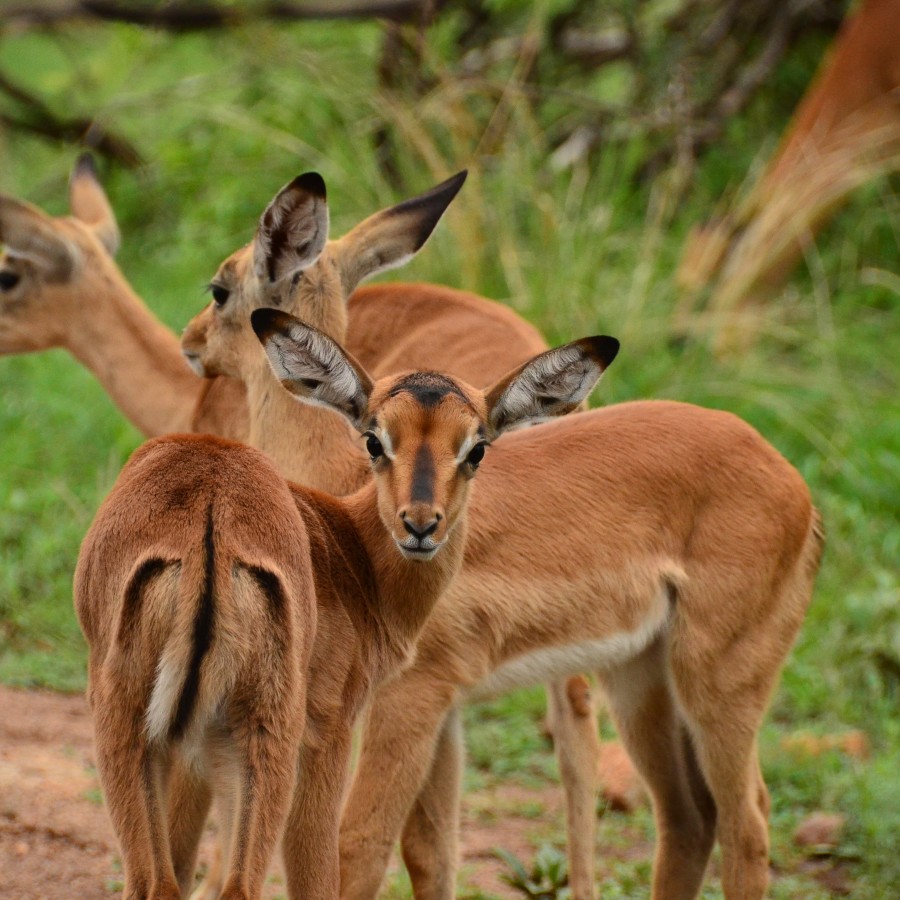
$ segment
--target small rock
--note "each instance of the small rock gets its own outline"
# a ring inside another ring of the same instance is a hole
[[[845,816],[835,813],[815,812],[803,819],[798,826],[794,834],[794,842],[800,847],[823,848],[833,849],[838,845],[845,823]]]
[[[800,732],[786,736],[781,741],[782,747],[792,752],[813,757],[817,757],[828,751],[837,750],[854,759],[865,760],[870,756],[870,747],[868,737],[863,731],[854,730],[844,733],[819,736],[804,732]]]
[[[863,731],[855,730],[842,735],[839,744],[841,750],[849,757],[861,760],[869,759],[870,754],[870,745],[868,737]]]
[[[30,850],[29,845],[25,842],[21,841],[15,843],[14,847],[14,851],[17,856],[24,856],[28,854]]]
[[[632,812],[645,801],[646,791],[642,780],[621,743],[611,741],[600,743],[598,763],[598,779],[601,796],[613,810],[624,812]]]

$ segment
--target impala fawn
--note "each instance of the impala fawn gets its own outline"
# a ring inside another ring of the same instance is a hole
[[[342,820],[342,896],[374,898],[398,836],[417,896],[450,898],[454,894],[461,743],[458,706],[469,700],[587,669],[597,669],[623,740],[652,792],[658,835],[653,891],[656,899],[696,897],[716,835],[722,847],[724,889],[729,900],[762,897],[767,880],[767,795],[757,761],[756,736],[771,692],[809,603],[822,544],[819,520],[801,476],[754,429],[728,413],[660,401],[621,404],[505,436],[493,446],[472,501],[470,536],[461,570],[423,630],[413,664],[377,691],[367,716],[359,766]],[[300,301],[278,284],[250,290],[250,249],[220,269],[222,301],[204,313],[185,333],[196,362],[246,381],[252,432],[282,467],[301,472],[339,463],[346,481],[354,479],[361,451],[339,429],[329,433],[319,410],[296,407],[271,377],[242,320],[258,297],[295,311]],[[317,258],[314,247],[299,269],[301,281]]]
[[[282,189],[264,211],[254,240],[223,261],[211,282],[213,302],[187,326],[182,341],[187,356],[200,375],[239,375],[250,391],[249,443],[265,449],[286,476],[306,485],[342,494],[358,489],[370,475],[364,448],[350,441],[345,423],[316,408],[292,403],[272,375],[248,323],[251,312],[260,306],[281,306],[341,342],[348,328],[347,294],[360,280],[397,264],[417,250],[461,184],[459,176],[415,199],[372,215],[338,240],[328,240],[328,214],[323,179],[307,172]],[[365,304],[384,313],[367,324],[363,363],[376,360],[372,372],[384,376],[398,370],[436,368],[483,387],[546,346],[536,331],[505,308],[465,293],[418,284],[376,285],[377,297],[366,294]],[[597,740],[596,718],[583,678],[559,681],[548,685],[550,718],[567,801],[571,884],[578,898],[592,894]],[[426,789],[410,817],[410,828],[417,833],[417,848],[434,818],[429,808],[434,802]],[[436,796],[441,795],[448,765],[435,760]],[[349,320],[352,333],[356,298],[364,293],[359,289],[350,297]],[[383,302],[389,295],[397,306],[392,310]],[[443,847],[444,836],[436,833],[434,843]]]
[[[277,310],[258,310],[252,322],[283,385],[298,398],[342,414],[363,438],[375,480],[343,500],[284,482],[263,454],[238,444],[205,436],[174,436],[149,442],[127,464],[85,538],[75,577],[75,607],[90,647],[89,686],[101,780],[123,853],[126,898],[178,898],[190,884],[199,836],[213,794],[223,812],[224,898],[258,897],[280,828],[290,894],[297,897],[335,897],[338,892],[338,823],[348,769],[352,725],[372,688],[410,663],[417,634],[459,567],[465,542],[469,486],[491,440],[507,429],[573,409],[583,400],[617,352],[618,342],[604,337],[581,340],[535,357],[486,392],[436,373],[412,373],[374,381],[328,336]]]

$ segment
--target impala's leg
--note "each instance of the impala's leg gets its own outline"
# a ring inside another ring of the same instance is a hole
[[[349,774],[352,741],[350,729],[341,725],[338,729],[329,731],[326,737],[316,739],[328,742],[314,748],[303,747],[300,752],[298,780],[282,841],[282,848],[289,896],[311,900],[318,898],[337,898],[340,886],[339,830],[341,809]]]
[[[217,771],[214,809],[217,831],[213,855],[203,880],[190,896],[190,900],[216,900],[220,896],[229,859],[228,855],[232,843],[235,815],[235,795],[234,786],[239,780],[237,770],[233,760],[223,767],[228,771],[223,775],[223,771]]]
[[[123,897],[129,900],[178,900],[181,896],[172,865],[167,834],[162,793],[160,789],[160,770],[165,768],[167,761],[146,744],[143,734],[135,735],[129,724],[144,721],[140,712],[125,708],[126,704],[119,695],[105,700],[98,691],[94,697],[94,720],[98,769],[108,809],[121,847],[125,877]]]
[[[698,768],[694,751],[674,703],[666,669],[665,640],[659,639],[636,658],[599,676],[620,737],[651,792],[657,828],[657,845],[654,863],[652,900],[691,900],[699,891],[715,836],[716,808]]]
[[[772,597],[768,583],[755,598],[751,593],[721,604],[723,609],[758,610],[766,615],[764,621],[744,620],[729,630],[724,630],[721,623],[683,617],[676,621],[669,666],[680,705],[691,732],[700,767],[717,807],[717,835],[722,851],[722,888],[727,900],[761,900],[766,894],[769,872],[768,816],[770,801],[760,770],[756,740],[769,698],[775,687],[782,663],[797,632],[809,600],[813,568],[808,566],[798,579],[790,581],[779,594]],[[810,541],[818,540],[812,531]]]
[[[580,674],[565,681],[553,682],[547,686],[548,717],[566,798],[568,840],[569,884],[573,900],[590,900],[594,895],[594,871],[593,860],[595,837],[597,774],[599,747],[597,719],[588,681]]]
[[[451,900],[455,895],[455,883],[458,854],[459,804],[463,763],[463,743],[460,712],[456,708],[449,710],[441,728],[427,780],[420,791],[406,821],[401,840],[402,854],[412,882],[414,896],[419,900]]]
[[[761,775],[756,746],[756,739],[769,691],[745,688],[730,690],[727,676],[723,674],[714,685],[707,683],[698,691],[696,680],[686,685],[679,677],[679,695],[689,721],[701,769],[714,799],[718,814],[717,835],[722,851],[722,874],[723,892],[728,900],[761,900],[765,895],[768,883],[768,826],[769,796]]]
[[[281,718],[269,708],[248,715],[233,732],[238,758],[238,772],[235,796],[236,811],[228,856],[226,875],[221,895],[222,900],[247,900],[260,897],[268,865],[273,855],[289,808],[296,775],[297,748],[301,733],[300,723],[289,708]]]
[[[172,858],[176,878],[183,894],[187,894],[192,887],[198,847],[211,802],[211,791],[207,779],[188,764],[179,754],[173,763],[169,779],[167,795],[168,823]]]
[[[414,667],[380,688],[370,706],[364,728],[361,755],[341,825],[341,895],[346,898],[374,898],[382,882],[392,849],[407,816],[429,773],[441,725],[457,698],[455,685],[438,682],[431,673]]]
[[[768,794],[761,782],[755,745],[756,727],[741,728],[738,735],[733,722],[727,727],[703,725],[697,731],[696,741],[700,763],[715,800],[718,813],[717,834],[722,850],[722,877],[723,891],[727,900],[761,900],[765,895],[768,883],[768,833],[767,820]]]

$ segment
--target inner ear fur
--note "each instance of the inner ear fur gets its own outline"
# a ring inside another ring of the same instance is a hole
[[[547,351],[535,357],[502,378],[485,395],[488,411],[488,422],[494,436],[508,430],[562,415],[575,410],[591,391],[618,352],[619,341],[609,336],[595,336],[581,339]]]
[[[461,188],[467,177],[467,171],[463,170],[425,193],[373,214],[355,227],[334,244],[334,252],[344,287],[348,294],[363,281],[383,271],[405,264],[425,245],[446,210]]]
[[[51,217],[33,205],[14,198],[0,195],[0,243],[4,244],[12,255],[21,257],[33,263],[49,281],[65,281],[75,268],[79,258],[76,246],[62,235]]]
[[[325,246],[328,238],[329,222],[325,183],[318,173],[311,172],[300,175],[279,191],[262,214],[255,238],[253,254],[255,273],[261,279],[274,283],[289,277],[315,263]]]
[[[83,223],[89,226],[109,254],[114,257],[120,247],[121,237],[114,213],[104,190],[100,183],[94,160],[90,153],[84,153],[78,158],[70,176],[69,187],[69,203],[72,214]]]
[[[270,365],[284,387],[301,400],[329,407],[345,415],[357,429],[361,431],[366,417],[373,382],[363,367],[335,341],[317,329],[280,310],[264,308],[255,310],[251,316],[251,324],[266,352]]]

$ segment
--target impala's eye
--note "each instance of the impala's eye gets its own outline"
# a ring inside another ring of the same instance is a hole
[[[368,433],[366,436],[366,447],[371,459],[376,460],[384,455],[384,450],[383,446],[377,437],[372,433]]]
[[[11,271],[0,271],[0,290],[7,291],[15,287],[20,282],[20,276],[18,273]]]
[[[217,306],[221,307],[226,303],[230,295],[230,291],[222,286],[213,284],[210,288],[213,299]]]
[[[466,460],[473,468],[477,468],[483,459],[485,452],[486,445],[484,442],[480,442],[473,447],[466,458]]]

